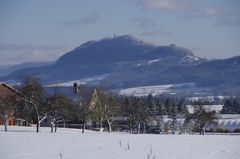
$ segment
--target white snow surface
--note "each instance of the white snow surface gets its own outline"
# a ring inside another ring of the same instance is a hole
[[[216,98],[222,100],[226,99],[231,98],[231,96],[202,96],[204,97],[191,97],[187,98],[187,100],[192,102],[202,100],[204,100],[202,101],[206,100],[210,102],[213,102],[215,98],[216,100]],[[233,97],[235,96],[232,96],[232,98]]]
[[[240,136],[216,135],[207,135],[203,136],[197,135],[148,135],[150,134],[133,135],[125,133],[102,133],[87,131],[82,135],[79,129],[66,129],[62,128],[56,133],[50,133],[50,128],[41,128],[41,133],[35,133],[35,127],[10,127],[8,132],[3,132],[3,126],[0,126],[0,158],[3,159],[75,159],[83,158],[81,159],[239,159],[240,155]]]
[[[216,113],[221,113],[219,112],[223,109],[223,105],[205,105],[206,110],[209,111],[216,111]],[[193,113],[194,109],[195,108],[191,105],[186,105],[187,109],[188,109],[189,113]]]
[[[44,86],[47,87],[56,87],[54,86],[63,87],[69,87],[73,86],[74,82],[77,82],[78,84],[82,84],[84,85],[90,82],[100,81],[104,79],[109,75],[107,74],[103,74],[105,75],[94,76],[86,78],[85,78],[78,80],[68,81],[60,83],[56,83]]]
[[[153,86],[148,86],[136,87],[124,89],[120,90],[120,94],[125,95],[143,96],[146,96],[150,94],[154,95],[161,94],[165,92],[168,92],[168,89],[174,86],[172,85],[157,85]]]
[[[123,95],[127,95],[140,96],[146,96],[150,94],[154,95],[152,96],[158,95],[164,93],[176,94],[169,89],[174,88],[179,88],[185,86],[192,86],[195,84],[193,83],[179,83],[181,84],[176,84],[160,85],[144,86],[128,88],[119,90],[119,93]]]
[[[161,59],[156,59],[152,60],[149,60],[147,63],[147,65],[151,65],[157,62],[161,61]]]

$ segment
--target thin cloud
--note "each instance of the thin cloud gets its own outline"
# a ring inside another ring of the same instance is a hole
[[[68,27],[70,26],[81,25],[87,25],[96,23],[100,18],[99,14],[90,14],[92,15],[87,15],[78,19],[68,20],[60,22],[60,24],[62,24]]]
[[[220,27],[225,26],[240,26],[240,18],[234,17],[225,17],[218,19],[214,24],[214,26]]]
[[[202,13],[201,14],[202,16],[211,17],[217,17],[226,15],[226,12],[223,10],[216,8],[208,8]]]
[[[0,44],[0,50],[35,50],[33,49],[42,50],[57,50],[65,48],[64,46],[48,45],[40,45],[24,44]]]
[[[47,61],[51,60],[50,61],[55,59],[57,55],[57,53],[52,51],[47,51],[37,50],[34,50],[26,52],[20,54],[17,59],[20,61]]]
[[[172,33],[164,30],[164,24],[156,21],[155,20],[150,18],[145,18],[139,17],[137,18],[132,18],[130,22],[134,25],[136,25],[141,31],[141,35],[146,36],[168,36],[172,35]]]
[[[61,55],[67,51],[68,51],[69,47],[67,46],[47,45],[42,45],[22,44],[0,44],[0,52],[1,56],[0,61],[0,65],[18,64],[20,63],[32,61],[53,61],[60,57]]]
[[[34,49],[32,50],[22,50],[24,51],[19,50],[14,52],[12,51],[6,51],[1,53],[0,65],[5,65],[18,64],[26,62],[44,61],[54,61],[62,55],[67,51],[67,49],[57,50],[44,50]]]
[[[153,19],[145,18],[132,18],[131,21],[134,25],[135,24],[140,28],[153,28],[158,27],[163,24],[160,24],[154,20]]]
[[[189,0],[139,0],[138,3],[141,6],[145,9],[147,10],[160,11],[168,11],[172,12],[183,11],[187,9],[191,6],[191,1]]]
[[[214,18],[227,16],[228,14],[227,12],[221,9],[213,7],[209,7],[209,8],[204,9],[200,11],[192,13],[190,13],[187,15],[183,16],[184,19],[188,19],[201,18]]]
[[[187,20],[203,18],[213,19],[213,25],[218,27],[225,26],[240,26],[240,20],[239,16],[234,15],[233,13],[225,10],[214,7],[210,7],[206,9],[201,11],[189,14],[182,17],[182,18]]]
[[[173,34],[170,32],[166,31],[163,29],[156,29],[152,30],[145,30],[142,34],[142,35],[147,36],[170,36]]]

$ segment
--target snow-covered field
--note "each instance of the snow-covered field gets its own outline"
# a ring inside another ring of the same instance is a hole
[[[83,84],[83,85],[91,83],[95,83],[100,81],[106,78],[109,74],[102,74],[104,75],[94,76],[90,77],[77,80],[70,81],[66,81],[61,83],[56,83],[44,86],[47,87],[57,87],[55,86],[62,87],[72,87],[75,81],[76,82],[79,84]]]
[[[136,87],[124,89],[119,90],[119,93],[123,95],[127,95],[140,96],[148,96],[146,95],[152,94],[153,96],[158,95],[164,93],[176,94],[169,89],[174,89],[184,87],[184,86],[193,87],[194,85],[194,83],[180,83],[182,84],[177,84],[161,85],[145,86]]]
[[[124,89],[120,90],[120,94],[125,95],[142,96],[146,96],[150,94],[155,95],[156,95],[168,92],[169,91],[168,89],[174,86],[172,85],[157,85],[153,86],[148,86],[136,87]]]
[[[51,134],[49,128],[41,128],[41,133],[35,133],[35,128],[23,127],[9,127],[9,132],[4,132],[2,126],[0,126],[0,158],[3,159],[77,159],[240,159],[240,136],[220,135],[204,135],[206,136],[195,135],[133,135],[125,133],[101,133],[88,131],[84,134],[81,134],[79,129],[61,129],[56,133]]]
[[[208,111],[217,111],[215,112],[219,114],[223,108],[224,105],[205,105],[205,109]],[[194,109],[193,105],[186,105],[187,109],[188,109],[189,113],[193,113]]]

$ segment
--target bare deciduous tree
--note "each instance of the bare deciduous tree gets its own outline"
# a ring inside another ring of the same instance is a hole
[[[208,124],[216,124],[215,120],[217,119],[214,111],[208,111],[206,107],[205,102],[199,101],[193,103],[194,111],[193,113],[188,115],[186,118],[186,123],[193,121],[195,125],[195,129],[200,132],[200,135],[204,135],[205,133],[205,129]]]
[[[47,118],[47,113],[45,112],[42,118],[40,113],[41,111],[43,112],[44,110],[43,105],[44,101],[44,97],[43,88],[41,84],[40,83],[39,79],[33,76],[28,76],[24,77],[22,85],[22,92],[24,95],[25,96],[24,99],[26,106],[34,109],[28,109],[30,110],[34,110],[35,117],[37,126],[36,127],[36,132],[39,132],[41,122]]]

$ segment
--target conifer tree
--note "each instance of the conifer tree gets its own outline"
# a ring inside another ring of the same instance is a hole
[[[171,110],[171,105],[170,100],[171,99],[167,98],[164,105],[166,109],[167,114],[169,115],[170,114],[172,109]]]
[[[171,131],[174,135],[178,129],[177,118],[177,108],[174,103],[173,105],[172,103],[172,109],[170,117],[171,119],[171,126],[170,124]]]
[[[232,104],[230,100],[231,99],[227,99],[224,104],[223,109],[221,111],[222,114],[231,114],[232,113],[231,106],[232,108]]]

